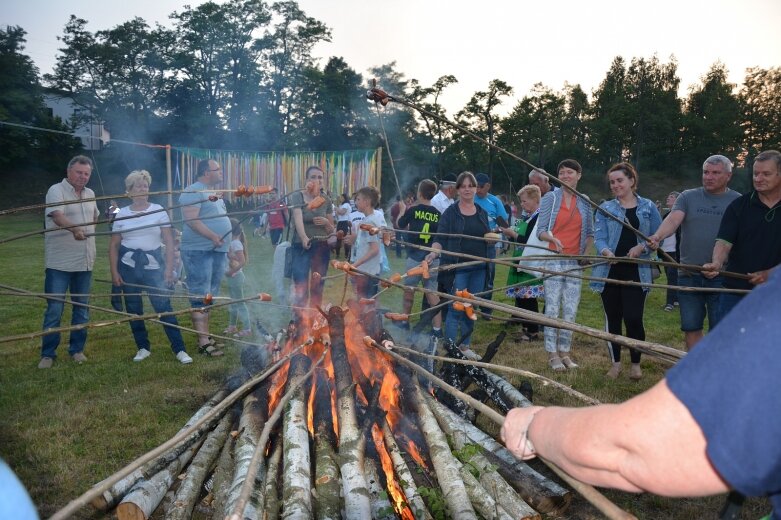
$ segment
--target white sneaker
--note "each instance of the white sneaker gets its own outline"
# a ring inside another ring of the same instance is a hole
[[[181,351],[176,354],[177,359],[180,363],[185,364],[189,364],[193,362],[193,360],[185,351]]]
[[[137,353],[133,359],[134,362],[138,362],[142,361],[151,355],[150,351],[146,349],[139,349]]]

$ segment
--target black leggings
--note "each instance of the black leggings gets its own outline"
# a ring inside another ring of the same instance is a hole
[[[535,312],[539,312],[538,300],[535,298],[515,298],[515,307]],[[523,326],[531,334],[535,334],[539,332],[539,325],[538,323],[525,320],[520,320]]]
[[[645,332],[643,322],[643,314],[646,297],[646,293],[640,287],[620,286],[607,283],[601,295],[606,318],[607,332],[618,335],[624,335],[630,338],[641,340],[645,340]],[[613,362],[620,362],[621,356],[621,345],[609,343],[609,352]],[[631,363],[639,363],[641,358],[640,351],[630,348]],[[622,321],[626,328],[626,335],[622,329]]]

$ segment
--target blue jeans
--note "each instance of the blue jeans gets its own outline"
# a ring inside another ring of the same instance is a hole
[[[466,316],[466,312],[454,311],[451,304],[445,322],[444,331],[445,337],[457,342],[458,338],[459,328],[461,335],[465,338],[462,345],[467,346],[471,343],[471,335],[474,328],[474,322]],[[467,289],[470,293],[475,294],[482,291],[484,287],[486,275],[486,270],[485,266],[473,266],[473,267],[458,269],[456,272],[452,291],[452,295],[457,290]]]
[[[492,301],[494,284],[496,264],[492,263],[487,263],[487,270],[484,287],[480,292],[486,291],[481,297]],[[491,259],[495,259],[497,255],[497,250],[494,244],[489,244],[487,258]],[[491,316],[493,309],[482,306],[481,310]]]
[[[71,292],[71,302],[87,304],[89,300],[88,295],[91,289],[92,271],[83,271],[69,272],[46,268],[45,273],[45,282],[44,289],[45,293],[54,295],[61,300],[65,300],[65,293]],[[56,328],[60,326],[64,307],[64,301],[48,299],[42,327],[44,331],[51,328]],[[41,357],[56,358],[56,350],[60,341],[60,333],[56,332],[42,336]],[[86,341],[87,333],[86,329],[70,331],[69,347],[68,351],[70,355],[83,352]],[[89,322],[89,309],[81,305],[73,305],[72,312],[71,325],[80,325]],[[72,296],[74,294],[83,296]]]
[[[306,299],[307,285],[310,291],[309,305],[313,306],[321,304],[324,282],[323,278],[328,270],[328,263],[330,259],[330,250],[326,241],[313,241],[308,249],[304,249],[300,243],[293,243],[293,261],[291,278],[295,287],[295,305],[306,306]],[[310,272],[318,272],[321,276],[321,281],[314,284],[310,282]]]
[[[747,294],[728,293],[720,293],[719,298],[719,311],[722,318],[727,316],[735,306],[739,304],[746,295]]]
[[[670,266],[665,266],[665,272],[667,279],[667,285],[678,285],[678,268]],[[666,305],[672,305],[679,300],[678,290],[668,288],[666,291]]]
[[[138,293],[143,290],[147,292],[151,305],[157,313],[172,312],[170,299],[163,288],[164,282],[162,269],[154,269],[150,270],[144,269],[140,277],[136,275],[134,269],[119,261],[118,270],[124,282],[132,285],[123,285],[124,300],[127,313],[139,315],[143,314],[143,299]],[[145,349],[151,351],[148,335],[144,320],[134,320],[129,322],[137,349]],[[164,330],[171,345],[172,350],[175,354],[186,349],[180,330],[173,327],[164,326]],[[176,316],[165,316],[159,318],[162,322],[177,326],[178,322]],[[148,288],[135,287],[135,285],[144,285]],[[153,287],[160,288],[156,292]]]
[[[245,330],[251,328],[249,313],[246,303],[242,301],[238,303],[234,303],[228,306],[229,314],[229,325],[236,326],[240,320]],[[244,298],[243,288],[245,283],[246,278],[244,272],[240,271],[232,277],[227,277],[229,294],[230,298],[234,300],[240,300]]]
[[[196,250],[181,250],[181,255],[187,275],[187,282],[188,290],[191,296],[191,306],[196,307],[204,307],[203,297],[209,292],[213,297],[219,295],[221,282],[225,271],[227,260],[227,253],[210,250],[206,251]]]
[[[692,292],[681,290],[678,295],[680,308],[681,330],[685,332],[693,332],[703,330],[706,313],[708,318],[710,331],[714,328],[723,316],[720,303],[720,293],[712,292]],[[706,278],[700,274],[693,274],[679,270],[678,277],[678,287],[723,288],[723,278],[719,276],[712,279]]]

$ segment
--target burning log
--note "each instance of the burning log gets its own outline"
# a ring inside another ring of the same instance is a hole
[[[98,497],[92,500],[91,504],[98,510],[105,510],[117,504],[140,479],[153,475],[168,464],[187,448],[186,442],[153,461],[149,462],[118,481]],[[222,390],[217,393],[198,410],[179,431],[184,431],[194,424],[209,411],[227,395],[226,391]]]
[[[372,514],[368,488],[363,469],[365,443],[357,422],[355,395],[355,387],[346,349],[344,330],[344,313],[340,307],[332,305],[328,312],[332,344],[331,357],[335,373],[338,417],[340,434],[339,449],[340,470],[345,504],[345,516],[350,519],[367,518]]]
[[[412,397],[417,410],[421,428],[429,448],[429,453],[445,500],[448,513],[451,518],[466,519],[478,519],[472,506],[460,475],[454,456],[450,450],[444,434],[439,427],[433,414],[427,405],[421,389],[417,386]]]
[[[166,467],[148,479],[138,481],[122,500],[116,509],[117,519],[122,520],[147,520],[162,501],[167,491],[171,487],[180,471],[190,460],[198,450],[203,442],[202,438],[182,453]]]
[[[229,489],[223,516],[227,516],[234,510],[240,495],[242,487],[247,477],[247,473],[262,430],[265,424],[268,393],[268,385],[264,384],[261,388],[246,396],[244,400],[242,413],[239,424],[239,436],[236,443],[234,456],[235,464],[235,469],[232,482]],[[261,499],[260,492],[260,486],[257,486],[245,510],[245,516],[254,517],[257,513],[256,507]],[[257,484],[262,483],[263,477],[261,470],[255,480]]]
[[[364,462],[364,468],[369,486],[371,507],[371,518],[375,520],[395,520],[396,516],[381,483],[379,474],[375,462],[370,458],[366,458]]]
[[[182,480],[171,507],[166,513],[166,519],[173,520],[183,520],[192,516],[192,512],[199,495],[203,483],[210,469],[220,453],[222,448],[225,444],[233,417],[227,412],[218,425],[207,437],[201,448],[187,469],[186,477]]]
[[[383,421],[381,428],[386,447],[393,463],[395,473],[398,477],[409,506],[416,520],[428,520],[432,518],[424,503],[423,499],[418,492],[415,484],[415,480],[407,465],[401,452],[386,421]]]
[[[501,412],[505,414],[513,407],[511,402],[504,395],[489,379],[484,370],[481,368],[469,365],[463,365],[464,369],[474,382],[483,389],[499,408]],[[465,354],[458,348],[452,340],[446,339],[443,344],[449,355],[457,359],[467,359]]]
[[[498,471],[513,487],[525,501],[538,511],[551,514],[559,514],[566,510],[571,500],[571,492],[540,474],[523,462],[516,458],[503,446],[486,433],[458,416],[442,404],[432,399],[430,401],[431,409],[443,430],[450,436],[455,432],[463,432],[474,443],[478,445],[484,450],[484,454],[490,462],[498,466]]]
[[[300,381],[310,369],[311,361],[306,355],[298,355],[292,359],[290,365],[288,383],[294,386],[299,383],[294,393],[285,406],[282,432],[283,438],[283,458],[284,462],[283,481],[283,501],[281,518],[285,519],[302,518],[311,518],[313,514],[311,491],[311,469],[309,445],[309,436],[307,428],[307,415],[304,382]]]
[[[485,376],[487,381],[501,391],[513,407],[528,407],[533,404],[511,384],[505,379],[485,369],[480,369]],[[485,363],[485,359],[479,359],[476,353],[472,351],[462,352],[464,359],[479,360]]]
[[[277,520],[279,517],[280,503],[278,491],[278,486],[279,470],[282,464],[282,441],[276,441],[269,460],[266,475],[266,481],[264,485],[262,520]]]

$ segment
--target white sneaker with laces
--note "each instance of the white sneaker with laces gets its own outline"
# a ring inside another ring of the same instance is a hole
[[[141,348],[143,349],[138,349],[137,353],[133,359],[134,362],[138,362],[142,361],[151,355],[151,351]]]
[[[189,364],[193,362],[193,360],[185,351],[181,351],[176,354],[177,359],[180,363],[185,364]]]

